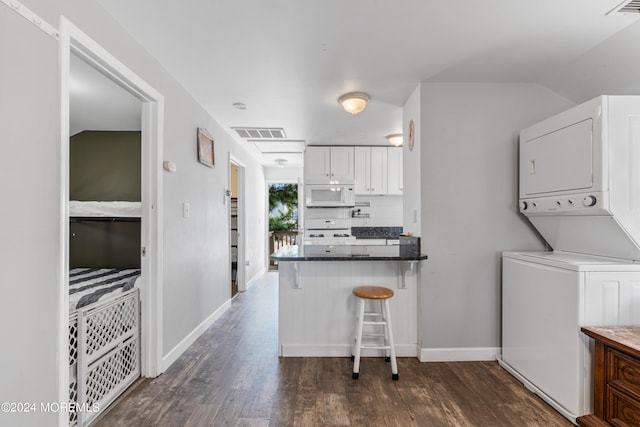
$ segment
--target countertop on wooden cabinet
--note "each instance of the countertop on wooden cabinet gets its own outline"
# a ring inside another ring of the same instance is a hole
[[[587,335],[604,343],[609,346],[628,353],[640,359],[640,326],[607,326],[605,327],[582,327],[581,331]]]

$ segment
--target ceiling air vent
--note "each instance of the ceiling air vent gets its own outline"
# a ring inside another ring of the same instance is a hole
[[[260,128],[238,127],[234,127],[231,129],[235,130],[240,137],[246,139],[282,139],[286,138],[286,136],[283,128]]]
[[[630,1],[626,0],[607,13],[607,15],[615,12],[620,13],[640,13],[640,0],[632,0]]]

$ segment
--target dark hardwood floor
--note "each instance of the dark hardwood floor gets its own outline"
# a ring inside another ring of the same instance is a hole
[[[247,291],[236,296],[230,309],[210,328],[162,375],[155,379],[142,380],[106,413],[96,426],[311,426],[320,425],[403,426],[572,426],[569,422],[493,362],[422,363],[413,357],[398,359],[400,381],[392,381],[388,364],[378,358],[363,358],[359,381],[351,378],[352,361],[348,358],[277,358],[277,273],[269,273]]]

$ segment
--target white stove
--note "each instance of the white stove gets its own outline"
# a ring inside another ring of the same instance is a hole
[[[343,245],[350,244],[355,241],[355,237],[351,235],[351,223],[350,219],[307,219],[304,240],[304,245]]]

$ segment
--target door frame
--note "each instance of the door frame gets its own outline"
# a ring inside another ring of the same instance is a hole
[[[238,169],[237,186],[237,200],[238,198],[237,209],[237,274],[236,279],[239,293],[247,290],[246,275],[246,254],[245,217],[246,196],[245,185],[245,174],[246,164],[241,160],[230,152],[229,159],[228,188],[231,189],[231,164],[235,165]],[[231,206],[229,202],[229,239],[231,243],[231,220],[230,213]],[[231,266],[232,256],[229,242],[229,266]],[[230,276],[229,285],[231,282],[231,274]]]
[[[60,227],[60,269],[62,273],[58,284],[60,296],[59,341],[60,401],[68,401],[69,370],[68,365],[68,298],[69,240],[69,129],[70,112],[69,99],[70,57],[72,52],[142,101],[141,176],[142,215],[141,228],[141,266],[143,273],[140,286],[141,304],[141,374],[146,377],[157,377],[162,371],[162,347],[163,325],[162,321],[163,281],[163,229],[162,164],[164,116],[164,97],[146,82],[67,19],[61,15],[59,46],[60,70],[60,158],[61,162]]]

